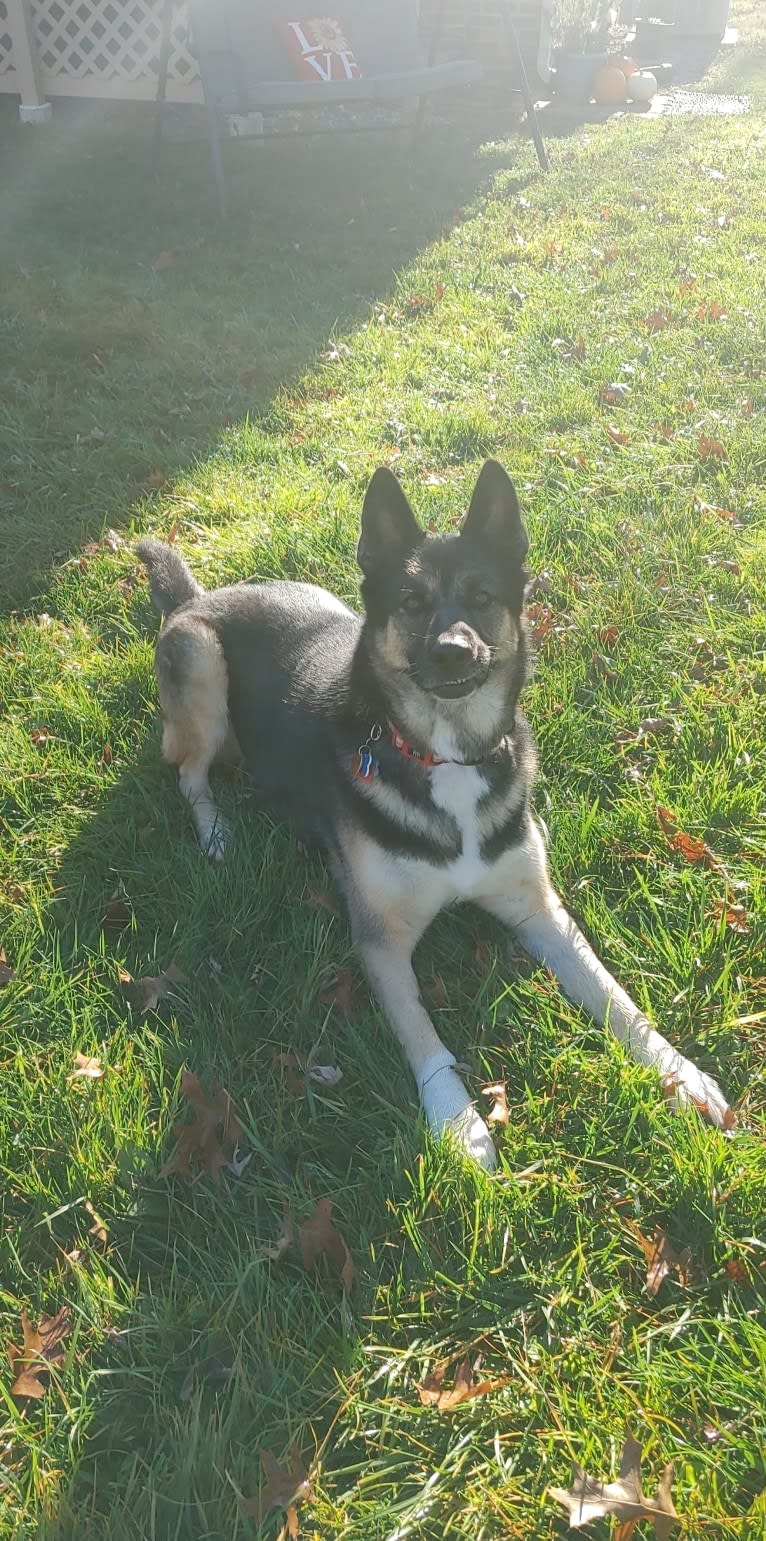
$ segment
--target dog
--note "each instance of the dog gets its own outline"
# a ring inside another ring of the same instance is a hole
[[[418,524],[398,479],[387,467],[376,470],[365,495],[357,557],[362,574],[363,619],[325,589],[298,582],[245,582],[206,593],[173,547],[145,538],[136,549],[148,571],[152,597],[165,622],[155,650],[165,758],[178,767],[180,788],[190,805],[202,848],[215,862],[222,858],[227,835],[210,790],[209,769],[217,757],[240,751],[271,814],[292,819],[302,839],[322,846],[347,905],[354,942],[373,990],[409,1061],[428,1123],[437,1135],[447,1134],[486,1169],[496,1163],[493,1141],[423,1004],[412,964],[413,949],[438,912],[459,900],[476,903],[511,927],[527,953],[552,969],[565,994],[623,1042],[635,1059],[656,1069],[676,1103],[691,1104],[720,1128],[731,1128],[735,1117],[717,1083],[662,1038],[601,963],[550,884],[544,844],[530,807],[536,764],[532,736],[518,702],[530,669],[524,610],[528,540],[514,486],[499,462],[488,460],[481,470],[458,535],[427,536]]]

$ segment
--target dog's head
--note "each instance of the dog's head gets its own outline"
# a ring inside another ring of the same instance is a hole
[[[477,479],[469,509],[457,536],[427,536],[418,524],[397,478],[387,468],[380,468],[372,478],[365,498],[357,557],[364,576],[362,590],[377,670],[400,680],[405,679],[435,702],[466,701],[498,674],[507,674],[523,644],[522,609],[526,575],[524,564],[528,543],[513,483],[497,461],[488,460]]]

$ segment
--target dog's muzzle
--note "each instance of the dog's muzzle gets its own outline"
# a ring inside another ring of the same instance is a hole
[[[485,681],[488,672],[490,655],[489,650],[481,639],[459,628],[452,628],[437,637],[429,650],[427,664],[422,682],[425,688],[432,694],[447,699],[469,695]]]

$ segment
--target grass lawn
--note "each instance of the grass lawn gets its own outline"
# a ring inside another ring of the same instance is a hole
[[[262,1452],[311,1466],[314,1498],[300,1503],[301,1534],[336,1541],[551,1539],[567,1527],[546,1486],[568,1486],[573,1461],[611,1478],[628,1428],[644,1443],[647,1493],[672,1459],[681,1536],[766,1537],[766,1158],[764,1147],[766,816],[766,263],[764,34],[742,0],[743,43],[708,84],[755,92],[752,112],[727,119],[615,120],[551,142],[552,174],[543,180],[528,144],[448,127],[428,137],[419,157],[391,140],[283,142],[232,159],[232,223],[217,227],[203,140],[169,146],[157,170],[140,115],[61,106],[47,134],[17,128],[14,103],[2,100],[0,467],[2,658],[0,738],[0,937],[14,977],[0,988],[0,1156],[4,1194],[0,1338],[21,1345],[21,1322],[69,1308],[70,1330],[44,1396],[22,1404],[2,1378],[0,1536],[85,1541],[236,1541],[257,1534],[245,1501],[260,1490]],[[331,969],[353,967],[345,921],[319,902],[327,877],[253,807],[238,775],[219,783],[236,838],[220,871],[204,863],[159,744],[152,665],[156,620],[127,543],[141,530],[172,536],[208,585],[256,573],[317,580],[356,602],[355,537],[365,480],[382,460],[395,466],[425,523],[454,528],[481,460],[492,452],[516,477],[531,530],[538,668],[527,701],[542,756],[538,796],[556,880],[607,964],[677,1044],[720,1077],[742,1120],[732,1140],[666,1110],[654,1081],[563,1000],[547,973],[509,968],[500,932],[470,910],[442,916],[422,949],[418,968],[440,1032],[481,1083],[505,1079],[512,1113],[495,1179],[467,1170],[423,1133],[407,1068],[361,984],[348,1017],[322,999]],[[220,1183],[158,1176],[173,1147],[183,1066],[229,1090],[244,1126],[249,1165]],[[359,1271],[347,1299],[327,1271],[306,1272],[297,1251],[270,1259],[287,1204],[298,1225],[327,1197]],[[416,1386],[437,1361],[468,1356],[500,1386],[450,1411],[422,1405]],[[658,1226],[693,1258],[650,1295],[636,1227],[649,1238]],[[120,974],[155,975],[175,961],[187,980],[146,1015],[127,998]],[[343,1069],[341,1085],[296,1096],[286,1053],[306,1060],[317,1044],[318,1061]],[[661,833],[659,805],[716,858],[690,864]],[[71,1077],[78,1052],[100,1061],[103,1078]]]

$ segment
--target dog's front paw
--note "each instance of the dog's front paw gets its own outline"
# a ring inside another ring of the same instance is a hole
[[[493,1170],[497,1163],[496,1153],[488,1127],[477,1112],[464,1084],[453,1068],[455,1062],[454,1057],[445,1050],[434,1055],[425,1063],[418,1079],[420,1099],[431,1130],[439,1137],[449,1137],[472,1159],[488,1170]]]
[[[200,836],[200,842],[203,853],[211,862],[218,864],[223,861],[228,839],[228,831],[223,821],[218,817],[204,837]]]
[[[674,1106],[694,1106],[702,1117],[717,1127],[727,1131],[734,1128],[737,1121],[735,1112],[728,1103],[722,1091],[714,1079],[702,1071],[690,1060],[679,1057],[678,1062],[664,1078],[663,1091]]]

